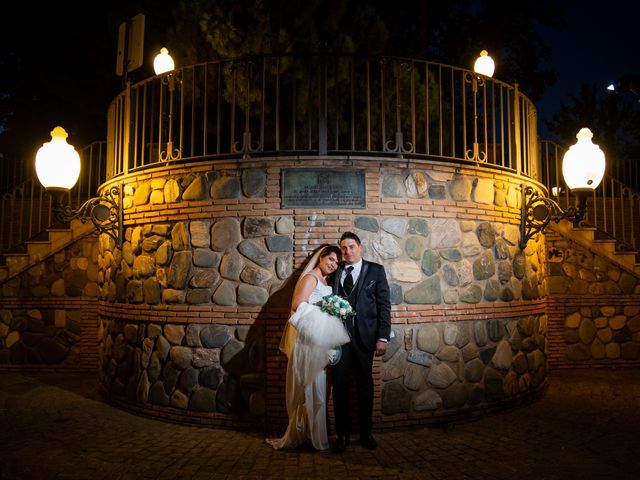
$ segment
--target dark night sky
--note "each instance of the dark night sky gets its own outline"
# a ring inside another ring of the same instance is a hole
[[[624,74],[639,73],[637,23],[640,18],[640,3],[635,0],[626,0],[615,2],[598,2],[598,7],[592,6],[594,1],[558,0],[558,5],[567,10],[566,28],[563,32],[543,31],[544,38],[552,48],[552,57],[549,64],[558,71],[558,81],[556,85],[547,89],[544,95],[536,104],[539,115],[539,130],[542,137],[549,138],[544,125],[544,120],[549,120],[557,110],[560,102],[569,102],[569,95],[578,91],[581,82],[594,83],[603,88]],[[79,38],[74,22],[68,22],[64,28],[49,27],[48,33],[42,34],[34,39],[33,34],[45,25],[33,19],[21,23],[17,16],[4,33],[11,32],[9,41],[18,42],[23,41],[35,42],[39,52],[33,60],[38,61],[37,55],[55,55],[59,58],[60,80],[70,76],[75,79],[66,82],[68,88],[62,90],[60,95],[73,95],[82,90],[96,88],[99,95],[116,91],[120,80],[115,74],[117,15],[113,15],[109,23],[102,20],[104,8],[98,8],[90,3],[82,3],[85,12],[78,10],[76,17],[85,18],[95,26],[89,35]],[[113,85],[96,85],[92,77],[78,78],[78,62],[86,61],[89,55],[101,55],[104,59],[102,69],[113,72]],[[41,112],[42,116],[52,117],[51,122],[62,122],[66,120],[64,112]],[[45,132],[33,132],[37,139],[34,148],[48,139],[48,125]],[[102,39],[103,50],[98,53],[91,52],[91,43]],[[57,17],[62,19],[69,11],[52,5]],[[97,113],[106,117],[106,107],[114,96],[110,93],[100,103],[105,105],[104,112]],[[146,43],[146,56],[152,61],[152,45]],[[125,10],[127,2],[114,0],[121,10]],[[516,2],[504,8],[518,8]],[[83,136],[81,132],[76,132],[77,138]],[[113,38],[103,39],[109,33]],[[105,32],[108,27],[114,32]],[[499,66],[496,75],[499,79]]]
[[[553,86],[546,89],[544,95],[536,104],[540,121],[539,134],[544,138],[547,134],[543,120],[550,120],[561,102],[570,103],[569,95],[577,93],[582,82],[593,83],[604,90],[611,83],[626,74],[640,74],[640,63],[638,25],[640,18],[640,2],[633,0],[602,2],[571,0],[558,0],[558,4],[566,9],[566,30],[559,32],[544,32],[545,39],[552,48],[552,55],[549,64],[558,71],[558,82]]]

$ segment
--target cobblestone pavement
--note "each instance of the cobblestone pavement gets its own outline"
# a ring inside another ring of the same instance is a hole
[[[640,479],[640,368],[561,371],[550,374],[548,391],[535,403],[443,428],[433,426],[416,429],[375,433],[380,447],[372,453],[353,443],[342,455],[306,450],[290,452],[272,451],[261,434],[178,425],[140,417],[110,406],[100,397],[93,374],[52,374],[0,373],[0,479],[151,479],[338,478],[503,479]]]

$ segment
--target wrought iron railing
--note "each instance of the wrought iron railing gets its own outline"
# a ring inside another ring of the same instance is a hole
[[[50,196],[46,194],[37,178],[30,178],[3,194],[0,200],[0,253],[5,253],[11,251],[29,239],[33,239],[44,230],[58,226],[52,213],[52,207]],[[94,142],[79,151],[82,167],[80,177],[73,189],[68,193],[67,204],[75,209],[80,206],[85,200],[96,195],[97,190],[106,177],[106,141]]]
[[[516,87],[457,67],[419,60],[385,57],[309,55],[305,56],[271,56],[209,62],[184,68],[128,86],[109,106],[107,142],[96,142],[80,151],[84,170],[76,188],[70,194],[71,208],[77,208],[109,178],[160,163],[220,158],[295,155],[361,155],[428,159],[485,165],[525,175],[546,185],[551,196],[564,206],[573,201],[560,173],[564,147],[537,139],[537,109]],[[639,194],[619,181],[618,170],[608,167],[608,174],[590,200],[587,221],[634,250],[640,243]],[[6,252],[53,224],[50,202],[35,179],[27,181],[3,195],[0,207],[0,252]]]
[[[128,87],[109,106],[108,176],[112,177],[147,165],[173,161],[235,156],[310,155],[348,155],[359,154],[429,158],[487,164],[537,178],[537,114],[533,103],[518,91],[518,87],[475,74],[471,71],[437,63],[403,58],[336,55],[290,55],[215,61],[182,68],[161,76],[156,76]]]
[[[602,182],[589,200],[587,213],[584,223],[596,228],[618,242],[618,248],[622,249],[640,251],[640,193],[619,180],[615,174],[620,172],[615,167],[616,163],[615,159],[607,159],[607,170]],[[549,141],[541,141],[540,145],[541,163],[541,183],[547,187],[550,195],[563,207],[573,204],[575,200],[564,182],[562,174],[562,161],[566,148]]]

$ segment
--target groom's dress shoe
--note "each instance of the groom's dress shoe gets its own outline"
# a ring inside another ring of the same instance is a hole
[[[377,443],[375,439],[371,435],[367,435],[365,436],[361,436],[360,439],[359,443],[364,447],[368,449],[372,450],[376,449],[377,445]]]
[[[340,453],[344,452],[346,448],[349,444],[351,439],[347,436],[342,435],[338,435],[336,441],[331,444],[331,451],[334,453]]]

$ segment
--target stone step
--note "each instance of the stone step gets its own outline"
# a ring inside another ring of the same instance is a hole
[[[597,229],[593,227],[573,227],[570,222],[560,222],[562,223],[566,223],[574,234],[574,236],[578,237],[586,241],[590,242],[594,241]]]
[[[29,255],[26,253],[5,253],[4,256],[5,256],[6,266],[8,270],[8,277],[13,275],[26,268],[29,264]]]
[[[61,250],[71,243],[95,231],[95,227],[91,221],[83,223],[78,220],[73,220],[68,229],[62,228],[57,228],[47,229],[43,239],[25,241],[26,252],[15,253],[4,253],[6,265],[4,269],[6,273],[0,272],[0,282],[9,278],[44,260],[49,256]]]
[[[63,245],[68,243],[73,239],[73,235],[70,229],[65,229],[59,228],[61,229],[49,229],[47,230],[52,247],[54,249],[59,245]]]
[[[606,239],[601,240],[593,240],[592,243],[593,250],[609,258],[613,257],[617,244],[616,240]]]
[[[615,251],[614,254],[615,257],[619,262],[628,267],[635,270],[636,262],[636,252],[630,251]]]
[[[29,259],[29,263],[32,264],[40,261],[47,257],[51,250],[51,242],[46,240],[39,240],[35,241],[31,240],[26,242],[27,252]]]

